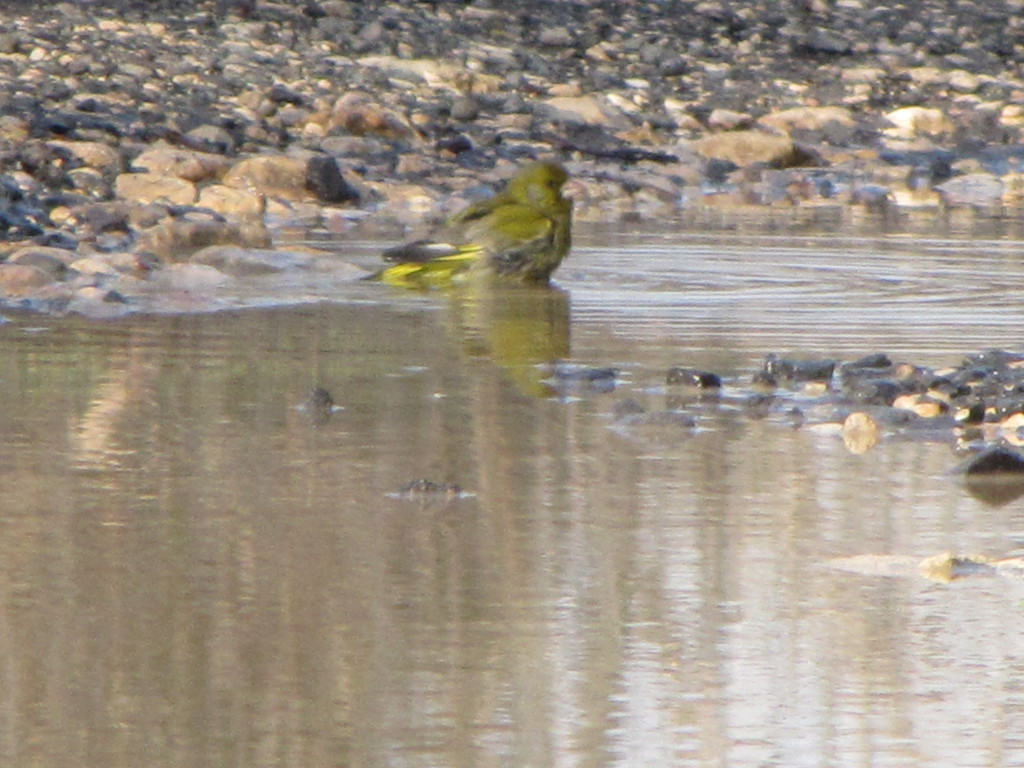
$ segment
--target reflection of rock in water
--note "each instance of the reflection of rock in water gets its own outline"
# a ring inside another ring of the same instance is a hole
[[[118,419],[128,399],[127,371],[123,369],[109,372],[111,377],[96,386],[93,398],[88,408],[71,430],[75,463],[80,469],[95,468],[117,465],[120,452],[115,446],[114,439],[118,425]]]
[[[980,501],[991,506],[1002,506],[1024,495],[1024,456],[1008,447],[999,445],[987,448],[969,459],[957,470],[964,475],[964,486],[969,493]]]
[[[488,358],[504,370],[522,392],[532,396],[548,397],[556,394],[553,387],[543,379],[550,375],[550,365],[569,357],[570,350],[569,297],[565,291],[551,286],[525,286],[478,283],[473,282],[451,295],[456,327],[466,349],[471,355]]]
[[[455,483],[443,481],[435,481],[424,478],[420,478],[411,481],[402,486],[395,495],[400,498],[425,500],[430,499],[445,499],[450,500],[459,498],[465,495],[462,487]]]

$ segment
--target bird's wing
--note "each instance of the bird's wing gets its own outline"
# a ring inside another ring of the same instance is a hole
[[[466,228],[466,239],[480,246],[496,273],[510,275],[528,272],[537,264],[538,259],[545,260],[555,247],[554,240],[555,225],[552,219],[544,215],[531,206],[516,204],[505,204],[496,209],[492,213]]]

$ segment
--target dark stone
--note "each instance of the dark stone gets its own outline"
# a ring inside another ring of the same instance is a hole
[[[736,164],[729,160],[717,158],[711,158],[704,163],[703,168],[703,172],[705,177],[710,183],[718,185],[724,184],[729,181],[729,176],[740,168]]]
[[[770,376],[777,380],[797,382],[810,382],[814,381],[825,382],[831,381],[836,363],[830,360],[820,361],[804,361],[780,358],[773,354],[769,354],[763,365],[763,370]]]
[[[274,103],[284,103],[296,105],[302,105],[305,100],[303,96],[295,91],[281,84],[274,84],[267,93],[267,98]]]
[[[904,393],[899,384],[889,379],[853,379],[844,389],[844,394],[856,402],[868,405],[890,406],[898,396]]]
[[[474,149],[474,145],[471,139],[464,134],[460,133],[444,137],[438,140],[435,146],[438,151],[446,151],[457,155]]]
[[[721,378],[715,373],[695,369],[680,367],[674,367],[667,372],[666,380],[669,385],[678,384],[700,388],[712,388],[716,389],[722,386]]]
[[[334,204],[354,202],[358,202],[360,198],[360,192],[346,180],[335,158],[327,155],[314,155],[308,162],[306,170],[306,188],[323,202]]]
[[[599,393],[612,391],[616,386],[618,374],[618,369],[612,368],[580,368],[562,365],[557,365],[554,370],[552,378],[556,388],[562,393],[573,392],[590,392]]]

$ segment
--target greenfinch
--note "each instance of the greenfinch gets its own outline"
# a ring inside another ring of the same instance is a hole
[[[382,254],[386,262],[395,262],[380,273],[380,279],[388,284],[408,288],[446,287],[458,283],[474,272],[523,283],[545,284],[567,254],[571,245],[572,201],[561,193],[569,175],[559,163],[544,161],[527,165],[508,181],[502,191],[492,197],[470,205],[449,219],[440,238],[419,240],[389,249]]]

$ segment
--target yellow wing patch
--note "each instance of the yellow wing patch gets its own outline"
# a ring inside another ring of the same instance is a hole
[[[476,260],[482,248],[475,245],[460,247],[459,253],[419,262],[405,262],[385,269],[380,275],[381,281],[389,285],[402,288],[417,289],[446,288],[458,282],[458,275],[463,272]]]

